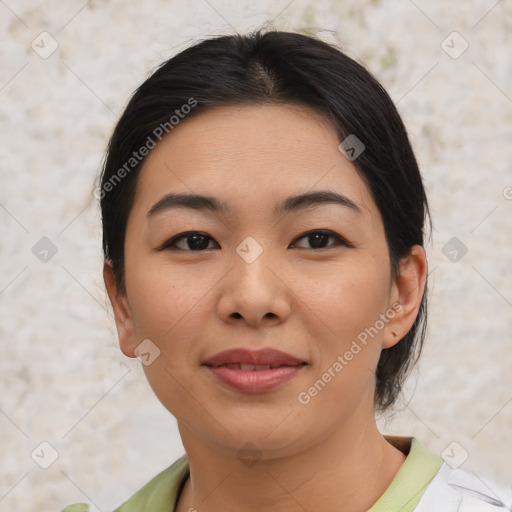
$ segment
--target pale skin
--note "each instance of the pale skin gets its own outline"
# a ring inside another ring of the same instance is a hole
[[[405,460],[405,455],[386,441],[376,426],[374,408],[375,370],[381,351],[394,345],[411,329],[421,304],[427,268],[424,248],[415,245],[400,263],[400,278],[393,280],[381,214],[351,161],[340,152],[338,135],[325,117],[305,107],[285,105],[219,107],[183,121],[146,157],[128,220],[125,245],[125,295],[116,289],[110,264],[104,265],[104,280],[114,311],[120,347],[124,354],[134,358],[137,345],[149,338],[162,353],[144,369],[150,385],[163,405],[176,417],[191,472],[177,503],[177,512],[194,508],[199,512],[226,510],[293,512],[307,510],[358,512],[371,508],[388,487]],[[308,362],[298,375],[273,391],[248,395],[217,382],[201,362],[219,352],[234,347],[273,347]],[[307,391],[365,329],[398,302],[402,307],[369,342],[306,406],[296,398],[300,392]],[[230,214],[186,208],[164,208],[148,218],[150,208],[169,192],[208,195],[228,203]],[[328,202],[276,215],[273,207],[289,196],[322,190],[330,190],[348,197],[361,211]],[[235,250],[249,236],[263,249],[260,255],[250,264]],[[181,238],[174,247],[156,251],[173,236],[195,230],[203,235],[201,250],[195,250],[190,238]],[[261,459],[249,468],[236,455],[247,442],[257,447]],[[333,232],[318,249],[311,245],[306,233],[321,230]],[[337,241],[336,234],[352,243],[352,248]]]

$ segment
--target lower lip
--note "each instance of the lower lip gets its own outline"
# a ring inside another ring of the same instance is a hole
[[[263,370],[246,371],[222,367],[216,367],[206,366],[215,376],[220,381],[235,389],[248,393],[256,393],[269,391],[281,385],[295,377],[306,365],[299,365],[297,366],[285,366],[273,369]]]

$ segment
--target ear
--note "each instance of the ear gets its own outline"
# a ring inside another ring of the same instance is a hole
[[[425,289],[425,285],[427,274],[427,263],[425,251],[423,247],[419,245],[414,245],[411,249],[410,253],[400,261],[400,275],[397,281],[392,283],[390,294],[389,313],[387,315],[390,319],[386,326],[382,344],[382,348],[389,348],[397,343],[408,333],[415,321],[420,307]],[[392,315],[391,311],[395,312],[393,318]]]
[[[104,283],[113,309],[120,347],[122,352],[129,357],[136,358],[134,351],[137,345],[133,319],[128,301],[127,296],[119,291],[115,281],[113,268],[110,261],[106,260],[104,263],[103,272]]]

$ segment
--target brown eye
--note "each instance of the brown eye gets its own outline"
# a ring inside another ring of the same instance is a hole
[[[347,241],[339,235],[331,231],[327,230],[316,230],[304,234],[297,238],[296,240],[306,239],[310,246],[311,247],[301,247],[308,249],[323,249],[337,246],[341,245],[351,247],[352,245]],[[330,238],[335,240],[335,244],[327,244]]]
[[[209,249],[209,241],[214,241],[209,235],[199,232],[191,231],[177,235],[163,244],[160,248],[160,250],[169,249],[174,250],[195,251],[193,252],[203,251]]]

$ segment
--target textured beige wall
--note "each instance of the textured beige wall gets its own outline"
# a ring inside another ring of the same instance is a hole
[[[512,58],[512,4],[508,1],[377,1],[333,0],[232,1],[218,0],[124,2],[119,0],[36,1],[4,0],[0,2],[1,45],[0,88],[1,155],[0,218],[1,441],[0,446],[0,510],[51,511],[78,500],[95,504],[90,510],[109,511],[183,453],[175,422],[151,393],[138,362],[125,358],[118,349],[115,329],[102,284],[99,213],[91,192],[107,139],[128,97],[153,67],[202,36],[248,30],[273,18],[276,29],[308,29],[330,41],[339,43],[374,72],[399,106],[419,159],[432,208],[435,231],[428,249],[431,273],[429,333],[422,360],[409,381],[404,402],[391,417],[378,420],[383,432],[416,436],[434,452],[454,457],[465,468],[512,482],[512,406]],[[462,252],[450,241],[467,246],[467,254],[455,262]]]

